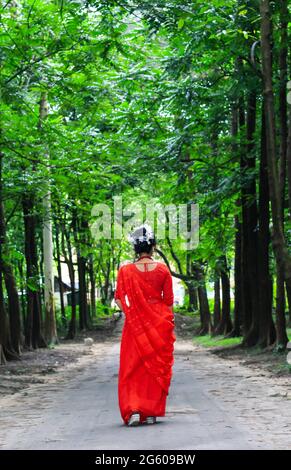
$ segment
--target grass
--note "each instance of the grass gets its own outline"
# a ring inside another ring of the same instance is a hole
[[[226,338],[223,336],[215,336],[213,337],[209,335],[204,335],[206,336],[194,336],[193,341],[203,346],[208,348],[211,347],[230,347],[241,343],[242,339],[242,338],[238,337],[232,338]]]
[[[207,335],[203,336],[194,336],[193,341],[203,346],[208,348],[215,347],[230,347],[241,343],[243,338],[239,337],[231,338],[226,338],[223,336],[216,336],[212,337],[211,335]],[[287,333],[290,340],[291,337],[291,328],[287,328]],[[258,348],[258,352],[262,350]]]

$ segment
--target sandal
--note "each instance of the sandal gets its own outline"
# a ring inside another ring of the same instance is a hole
[[[140,418],[140,414],[138,412],[134,412],[136,413],[133,413],[130,417],[128,421],[128,426],[136,426],[140,424],[141,423]]]
[[[146,423],[149,424],[154,424],[158,421],[156,421],[156,417],[154,416],[150,416],[146,418]]]

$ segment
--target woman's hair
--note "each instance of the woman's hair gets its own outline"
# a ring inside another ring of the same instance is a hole
[[[156,245],[156,240],[153,232],[151,228],[151,227],[146,224],[143,225],[139,227],[138,227],[130,234],[129,238],[133,245],[134,250],[136,254],[139,254],[143,252],[150,253],[152,249],[152,247]]]

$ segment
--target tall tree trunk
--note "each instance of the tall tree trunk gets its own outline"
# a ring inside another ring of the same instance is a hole
[[[88,264],[90,283],[90,296],[91,314],[91,318],[95,318],[96,316],[96,281],[94,269],[93,255],[91,254],[90,253],[89,260],[89,266]]]
[[[242,298],[242,275],[241,270],[242,248],[241,246],[242,226],[238,216],[236,214],[235,219],[235,226],[236,230],[235,241],[235,256],[234,277],[234,281],[235,285],[234,290],[234,327],[231,333],[231,337],[237,337],[241,336],[242,318],[242,311],[243,307]]]
[[[269,198],[268,178],[267,167],[266,140],[266,131],[264,110],[262,106],[261,140],[260,163],[259,196],[259,221],[258,244],[258,270],[259,314],[259,346],[264,347],[274,344],[276,337],[276,333],[272,316],[272,299],[273,295],[272,288],[272,278],[270,274],[269,263],[269,250],[270,238],[269,225],[270,221]]]
[[[186,283],[189,299],[188,308],[190,312],[192,312],[197,311],[198,307],[197,290],[196,286],[193,284],[194,283],[190,281]]]
[[[69,274],[71,286],[71,318],[69,324],[68,332],[66,338],[67,339],[73,339],[76,334],[76,304],[77,304],[76,300],[75,277],[75,272],[73,260],[72,249],[69,230],[66,228],[66,224],[64,222],[62,225],[62,249],[65,260],[68,267]],[[65,239],[67,245],[67,251],[65,246]],[[68,249],[68,255],[67,253]]]
[[[86,258],[81,255],[79,250],[77,253],[78,275],[79,279],[79,326],[80,330],[87,329],[88,327],[88,310],[87,301],[86,278]]]
[[[199,306],[201,326],[199,333],[200,335],[211,334],[212,330],[211,318],[209,305],[206,286],[204,273],[201,267],[197,264],[193,265],[193,271],[195,274],[198,286],[198,292]]]
[[[87,301],[86,278],[86,258],[83,256],[82,251],[84,239],[84,232],[83,219],[79,225],[77,214],[75,208],[72,217],[72,229],[73,227],[74,238],[77,254],[78,277],[79,279],[79,326],[80,330],[88,329],[88,308]]]
[[[32,193],[23,193],[22,202],[24,221],[25,253],[27,272],[27,310],[25,330],[25,342],[28,349],[42,347],[46,347],[46,343],[42,334],[42,320],[40,298],[40,293],[37,252],[36,233],[36,222],[34,198]]]
[[[50,183],[45,184],[43,202],[43,209],[44,213],[43,218],[43,243],[44,289],[45,319],[45,337],[46,341],[49,345],[58,343],[55,312],[54,293],[53,264],[53,244],[52,225],[51,202],[51,198]],[[41,133],[42,131],[43,121],[46,119],[48,112],[47,93],[43,92],[41,96],[39,111],[39,123],[38,128]],[[47,162],[49,159],[48,153],[46,156]]]
[[[7,316],[4,298],[3,291],[1,263],[0,264],[0,365],[5,364],[6,362],[6,355],[8,348],[8,329]],[[0,257],[1,255],[1,242],[0,244]]]
[[[246,135],[247,139],[246,154],[243,158],[244,162],[244,168],[246,171],[247,183],[244,182],[244,200],[245,222],[246,224],[245,229],[247,233],[247,261],[248,279],[251,298],[251,311],[247,313],[248,320],[246,327],[248,327],[245,333],[243,342],[248,346],[252,346],[257,343],[259,334],[258,321],[258,290],[256,285],[258,272],[257,248],[258,250],[257,232],[258,216],[257,212],[256,191],[256,180],[255,176],[250,174],[255,170],[256,165],[256,161],[254,141],[254,135],[256,127],[256,96],[255,92],[251,91],[248,98],[247,109],[247,120]]]
[[[9,263],[5,262],[2,265],[4,276],[6,289],[8,297],[8,303],[9,321],[11,344],[12,350],[17,354],[21,354],[21,331],[20,310],[20,306],[16,283],[12,267]],[[1,219],[1,213],[0,216]]]
[[[286,151],[287,169],[288,190],[288,196],[289,216],[290,220],[291,218],[291,89],[289,89],[288,96],[288,101],[290,105],[289,107],[288,120],[288,130],[287,147]]]
[[[44,280],[44,269],[43,271],[44,263],[43,243],[43,237],[41,232],[40,235],[40,242],[38,254],[38,263],[39,273],[40,279]],[[44,294],[44,288],[42,283],[40,290],[39,291],[39,299],[40,305],[43,305],[45,299]]]
[[[229,334],[232,330],[232,323],[230,313],[230,284],[228,268],[226,256],[225,255],[220,258],[220,268],[222,291],[222,312],[221,319],[215,331],[216,334],[221,335],[225,335]]]
[[[1,267],[1,262],[0,264],[0,364],[6,364],[6,360],[15,359],[20,359],[19,354],[13,350],[11,343],[11,337],[9,327],[9,323],[6,308],[4,297],[3,288],[3,275]],[[0,243],[0,261],[1,259],[1,249],[2,247]]]
[[[272,238],[274,252],[276,260],[276,270],[278,277],[283,271],[286,282],[290,282],[291,278],[291,258],[286,243],[283,230],[281,200],[279,178],[277,166],[276,147],[275,111],[272,78],[271,39],[271,23],[270,0],[261,0],[260,4],[261,20],[261,43],[264,92],[264,99],[266,123],[267,147],[267,154],[269,186],[272,214],[273,229]],[[276,323],[281,325],[280,331],[277,331],[277,341],[279,349],[284,349],[288,341],[286,330],[283,326],[284,319],[280,318]]]
[[[2,241],[0,244],[0,365],[5,364],[6,360],[15,359],[19,359],[19,355],[13,351],[11,344],[11,338],[9,328],[9,323],[6,308],[4,297],[3,288],[3,280],[2,265],[1,261],[2,257]]]
[[[279,110],[280,134],[280,170],[279,177],[281,200],[282,217],[283,231],[284,229],[284,216],[285,200],[286,178],[287,146],[288,148],[288,132],[287,99],[287,92],[288,68],[287,64],[288,54],[288,14],[289,16],[288,8],[288,4],[287,0],[280,0],[280,29],[281,39],[279,57],[280,79]],[[291,325],[291,281],[286,281],[286,288],[288,300],[290,325]],[[282,294],[285,298],[280,301],[281,305],[286,305],[285,296],[285,289],[282,289]],[[284,271],[281,269],[281,276],[284,276]]]
[[[220,292],[220,279],[219,274],[216,274],[216,276],[214,282],[214,304],[213,319],[213,323],[214,331],[215,331],[219,324],[221,319],[221,311]]]
[[[286,182],[286,167],[287,145],[288,130],[287,119],[287,94],[286,90],[288,69],[287,65],[288,49],[287,47],[288,43],[288,18],[289,14],[288,9],[288,4],[287,0],[280,0],[280,27],[281,41],[279,55],[280,82],[279,105],[280,138],[280,170],[279,177],[282,212],[282,217],[284,217],[285,192]]]
[[[287,143],[287,149],[286,153],[287,157],[287,165],[288,185],[288,195],[289,215],[289,219],[291,219],[291,107],[290,105],[289,107],[290,108],[289,113],[288,136]],[[289,325],[291,328],[291,281],[290,279],[286,279],[285,278],[288,301],[289,313]],[[291,106],[291,91],[291,89],[289,92],[290,98],[289,102]]]
[[[242,211],[241,234],[241,290],[241,294],[242,329],[243,335],[245,337],[251,326],[251,310],[252,312],[251,294],[248,265],[249,261],[249,246],[248,248],[249,240],[248,233],[247,200],[247,193],[244,182],[245,164],[245,147],[242,142],[240,145],[240,160],[241,182],[241,207]],[[245,115],[243,99],[240,99],[239,106],[239,126],[243,137],[243,133],[245,124]]]
[[[6,239],[6,227],[3,201],[2,174],[3,153],[0,153],[0,242],[1,248],[0,257],[1,271],[4,276],[5,284],[8,297],[8,301],[9,323],[12,354],[13,351],[17,356],[21,351],[21,333],[20,310],[19,300],[16,283],[12,267],[8,259],[8,255]],[[4,321],[5,311],[3,306],[3,317],[2,321]],[[5,350],[6,344],[3,345],[4,351],[1,355],[5,354]]]
[[[64,297],[64,290],[62,278],[61,259],[60,243],[59,238],[59,226],[57,221],[55,221],[55,228],[56,236],[55,234],[56,250],[57,268],[58,276],[59,288],[60,300],[61,314],[61,318],[63,326],[67,327],[67,321],[65,312]]]
[[[199,335],[211,334],[212,330],[211,320],[210,313],[209,305],[205,283],[204,281],[202,284],[198,286],[198,291],[199,305],[200,313],[201,327],[199,333]]]
[[[276,300],[276,325],[278,350],[284,350],[286,345],[288,342],[288,338],[286,330],[286,323],[285,308],[286,304],[285,299],[285,292],[284,273],[281,268],[277,266],[277,271],[276,276],[277,274]]]
[[[234,326],[232,332],[228,335],[232,337],[237,337],[241,336],[241,332],[243,313],[243,303],[242,298],[243,294],[242,275],[242,226],[239,215],[235,215],[235,249],[234,272]],[[238,107],[236,103],[232,108],[231,125],[231,135],[233,140],[232,145],[232,153],[236,161],[238,155],[238,147],[237,140],[239,123],[238,120]],[[236,202],[236,206],[241,209],[241,201],[239,198]]]
[[[20,281],[21,301],[22,325],[23,324],[25,324],[25,314],[26,310],[25,293],[25,278],[24,267],[24,263],[23,259],[22,259],[17,262]]]
[[[256,111],[257,75],[251,70],[245,71],[244,66],[243,59],[238,56],[236,67],[236,72],[237,76],[249,74],[246,92],[246,117],[245,114],[245,100],[244,93],[240,91],[239,106],[239,123],[241,139],[240,148],[241,190],[241,196],[240,200],[242,209],[241,252],[242,256],[241,265],[241,298],[243,329],[244,343],[250,345],[255,344],[258,337],[257,319],[258,311],[258,293],[256,287],[258,265],[257,264],[257,221],[258,223],[256,192],[256,154],[255,149]],[[259,9],[256,1],[250,0],[245,4],[242,0],[238,0],[238,10],[247,5],[247,14],[243,16],[237,14],[236,19],[237,27],[249,33],[248,46],[251,51],[251,42],[255,34],[252,18],[253,13]]]

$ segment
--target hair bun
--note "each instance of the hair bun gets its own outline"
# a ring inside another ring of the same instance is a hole
[[[155,243],[155,238],[154,233],[150,225],[146,224],[144,224],[138,227],[137,227],[129,234],[128,239],[133,245],[137,245],[141,243],[148,242],[146,243],[151,244]]]

